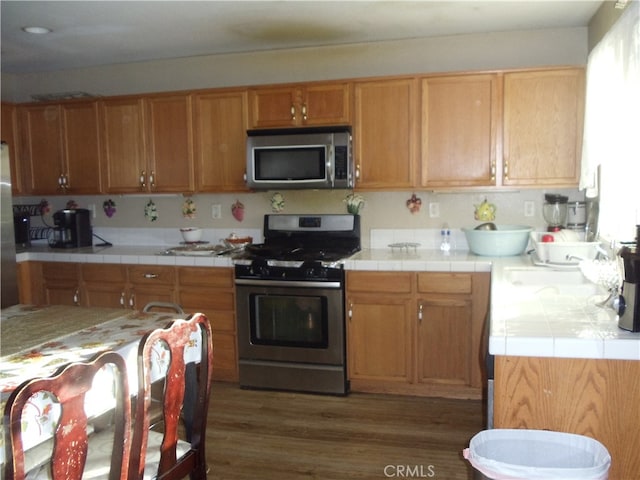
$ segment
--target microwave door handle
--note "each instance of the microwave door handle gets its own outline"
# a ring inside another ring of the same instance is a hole
[[[335,182],[335,170],[334,166],[335,162],[335,158],[334,156],[335,154],[333,145],[328,145],[329,155],[329,159],[326,164],[329,174],[331,186],[333,189]]]

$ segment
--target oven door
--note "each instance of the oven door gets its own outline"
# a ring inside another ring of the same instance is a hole
[[[238,350],[240,359],[334,365],[343,365],[345,356],[344,321],[344,301],[343,288],[339,282],[327,282],[328,287],[321,282],[286,282],[255,280],[237,280],[236,290],[237,300],[238,335]]]

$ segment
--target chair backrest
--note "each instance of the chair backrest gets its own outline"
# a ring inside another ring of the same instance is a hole
[[[30,379],[12,392],[5,407],[4,421],[9,440],[6,450],[5,479],[22,480],[25,476],[25,451],[23,447],[22,427],[24,407],[35,395],[49,392],[59,404],[60,416],[51,439],[45,439],[43,443],[52,443],[53,447],[48,449],[43,468],[49,472],[45,476],[54,480],[72,480],[81,479],[86,470],[97,468],[101,472],[110,472],[103,477],[112,480],[126,478],[129,463],[131,430],[131,407],[125,360],[117,353],[109,351],[98,354],[86,363],[71,363],[61,368],[51,377]],[[89,435],[90,431],[85,399],[94,382],[94,378],[104,368],[110,368],[109,379],[114,384],[115,405],[109,402],[109,408],[113,407],[112,428],[102,438],[107,439],[108,448],[104,449],[102,444],[94,456],[91,451]]]
[[[178,304],[170,302],[153,301],[146,304],[143,308],[142,312],[149,312],[154,311],[158,309],[161,311],[169,311],[174,312],[179,314],[183,314],[185,313],[182,307]]]
[[[157,478],[164,480],[189,476],[193,479],[206,478],[205,437],[213,361],[211,325],[205,315],[197,312],[185,320],[181,319],[175,320],[165,329],[157,329],[143,337],[138,352],[139,391],[136,402],[132,447],[138,459],[131,458],[129,479]],[[160,433],[150,427],[151,386],[154,380],[152,371],[157,374],[159,363],[162,370],[161,378],[164,382],[162,405],[163,428]]]

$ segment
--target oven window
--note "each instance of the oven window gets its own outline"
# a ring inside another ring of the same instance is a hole
[[[251,343],[259,345],[271,345],[313,348],[328,348],[328,329],[327,298],[323,296],[301,295],[276,295],[252,294],[250,303],[251,307]]]
[[[326,174],[325,147],[321,146],[314,147],[294,148],[263,148],[254,150],[255,166],[255,181],[281,180],[291,180],[295,181],[314,180],[322,180],[326,179]]]

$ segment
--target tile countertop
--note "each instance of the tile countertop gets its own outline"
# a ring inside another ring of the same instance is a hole
[[[640,361],[640,333],[631,333],[618,328],[616,316],[612,309],[594,306],[604,296],[540,295],[528,298],[514,294],[513,285],[507,281],[505,271],[511,268],[546,268],[533,266],[529,257],[525,255],[512,257],[484,257],[475,255],[466,250],[454,250],[446,254],[438,250],[426,249],[387,249],[365,249],[345,261],[345,269],[351,270],[481,272],[492,272],[491,286],[489,352],[495,355],[633,360]],[[51,261],[219,267],[233,267],[233,260],[228,256],[177,256],[157,255],[164,247],[145,246],[90,247],[66,250],[53,250],[45,246],[38,246],[16,255],[17,261]]]

